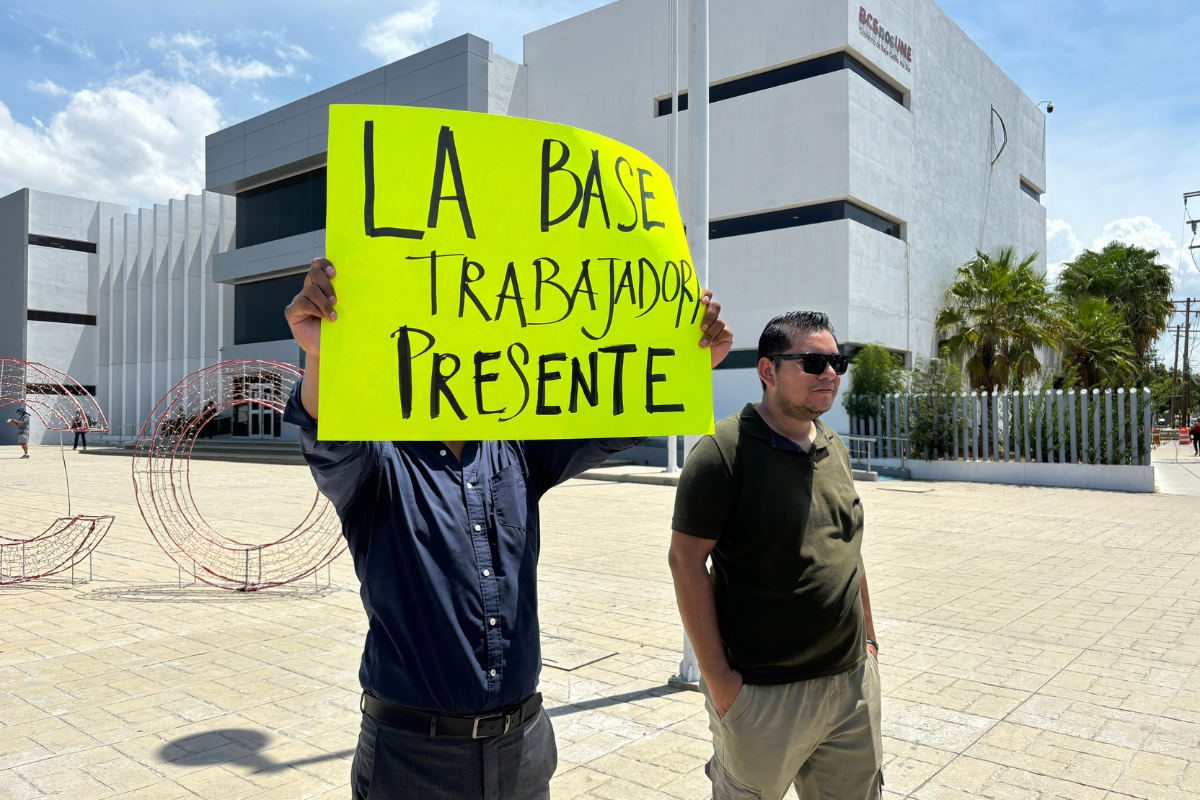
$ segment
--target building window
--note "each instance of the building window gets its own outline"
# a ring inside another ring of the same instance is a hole
[[[29,309],[27,313],[27,321],[33,321],[95,326],[97,322],[97,317],[93,315],[35,310]]]
[[[710,222],[710,240],[750,234],[846,219],[854,221],[896,238],[901,238],[900,223],[888,219],[848,201],[835,201],[787,209],[761,213]]]
[[[1021,190],[1027,195],[1040,203],[1041,194],[1031,185],[1022,178],[1019,182]]]
[[[281,277],[234,285],[234,344],[239,345],[292,339],[290,329],[284,317],[284,309],[301,290],[307,273],[300,273]]]
[[[320,168],[237,194],[236,215],[236,248],[243,248],[325,228],[326,194],[326,167]]]
[[[711,86],[709,92],[709,102],[713,103],[842,70],[850,70],[898,103],[903,105],[903,93],[890,85],[870,68],[845,52],[838,52]],[[671,114],[671,96],[657,100],[657,117]],[[688,109],[687,92],[681,92],[679,96],[680,112]]]
[[[63,384],[45,384],[27,383],[25,386],[25,395],[58,395],[65,391],[68,395],[81,396],[85,393],[95,396],[96,392],[96,386],[92,385]]]
[[[68,250],[93,254],[97,253],[97,247],[95,243],[33,234],[28,234],[28,244],[37,246]]]
[[[757,355],[757,349],[735,349],[730,351],[717,367],[717,369],[753,369],[757,367],[758,360]]]

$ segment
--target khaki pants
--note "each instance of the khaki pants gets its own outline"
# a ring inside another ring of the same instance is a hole
[[[846,673],[788,684],[774,685],[744,685],[724,718],[718,718],[706,685],[702,681],[715,753],[706,770],[712,782],[714,800],[779,800],[792,784],[801,800],[880,800],[882,788],[881,696],[878,665],[870,655],[862,666]]]

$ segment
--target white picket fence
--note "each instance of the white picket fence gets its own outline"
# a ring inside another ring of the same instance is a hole
[[[994,391],[938,395],[895,394],[877,398],[873,417],[851,420],[851,435],[876,437],[871,454],[873,462],[886,466],[893,464],[910,469],[916,478],[921,473],[945,479],[1153,491],[1153,474],[1151,469],[1152,407],[1149,388],[1023,392]],[[980,469],[979,464],[998,465],[994,468]]]

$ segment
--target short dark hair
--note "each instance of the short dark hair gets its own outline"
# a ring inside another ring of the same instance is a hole
[[[791,311],[777,316],[769,321],[759,337],[756,365],[764,357],[769,358],[786,353],[792,347],[796,334],[804,335],[828,331],[837,340],[836,333],[827,314],[815,311]],[[767,386],[760,379],[764,392]]]

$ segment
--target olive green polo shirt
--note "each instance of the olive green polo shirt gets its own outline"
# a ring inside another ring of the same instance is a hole
[[[848,452],[840,438],[819,421],[810,454],[770,428],[750,403],[739,413],[718,422],[714,435],[703,437],[688,456],[679,481],[672,526],[676,532],[717,541],[711,556],[718,625],[729,662],[749,684],[782,684],[836,674],[856,668],[866,657],[864,616],[861,602],[863,509],[854,485]]]

